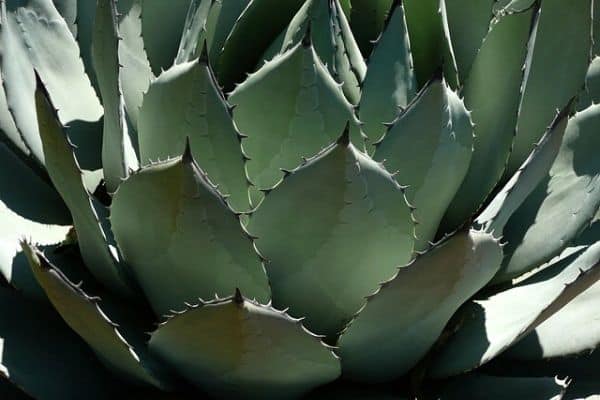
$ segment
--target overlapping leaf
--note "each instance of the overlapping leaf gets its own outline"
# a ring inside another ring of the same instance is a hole
[[[316,332],[330,336],[337,334],[347,321],[360,307],[364,297],[375,290],[379,282],[393,276],[396,267],[409,261],[413,248],[413,226],[412,217],[401,188],[383,168],[348,143],[347,130],[342,140],[287,176],[265,199],[252,216],[249,227],[250,232],[258,237],[255,244],[267,260],[266,267],[272,287],[274,305],[289,308],[292,316],[307,316],[307,326]]]

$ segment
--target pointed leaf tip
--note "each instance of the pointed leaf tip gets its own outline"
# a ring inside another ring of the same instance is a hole
[[[244,303],[244,299],[239,288],[236,287],[234,297],[233,295],[233,300],[236,304],[241,305]]]
[[[201,46],[200,54],[198,62],[208,65],[209,65],[208,45],[206,39],[204,39]]]
[[[192,163],[194,160],[191,149],[190,141],[189,136],[186,136],[185,143],[185,147],[182,156],[182,161],[185,163]]]
[[[339,145],[348,146],[350,143],[350,121],[347,121],[343,132],[337,140],[336,143]]]
[[[302,41],[302,46],[307,47],[313,46],[312,45],[312,32],[311,21],[309,18],[307,21],[306,27]]]

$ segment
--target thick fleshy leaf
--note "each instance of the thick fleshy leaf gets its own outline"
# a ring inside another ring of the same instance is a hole
[[[521,12],[533,6],[536,0],[497,0],[493,6],[493,10],[494,14],[499,15],[503,15],[517,12]]]
[[[559,152],[567,126],[568,116],[571,108],[571,103],[558,114],[546,133],[540,140],[528,158],[519,169],[480,214],[476,220],[476,224],[483,226],[486,231],[493,233],[498,237],[502,236],[504,228],[509,219],[535,189],[537,185],[545,179]]]
[[[71,213],[79,244],[83,258],[95,278],[114,290],[124,294],[129,294],[130,290],[125,277],[122,265],[118,263],[116,250],[110,247],[106,240],[107,236],[100,224],[97,214],[92,205],[92,200],[83,183],[82,173],[79,167],[68,138],[63,131],[55,111],[47,96],[41,83],[38,83],[38,88],[36,92],[36,104],[38,121],[46,159],[46,166],[53,183],[65,202]]]
[[[86,72],[90,79],[92,84],[98,93],[97,83],[93,66],[92,55],[92,41],[96,8],[97,3],[93,1],[77,0],[59,0],[62,1],[77,2],[77,11],[75,23],[75,28],[77,32],[77,36],[75,38],[79,46],[81,56]],[[119,0],[118,3],[122,3],[130,0]]]
[[[457,374],[477,367],[488,362],[522,338],[558,311],[574,298],[589,288],[600,279],[600,242],[583,252],[564,259],[510,288],[485,298],[474,300],[466,304],[455,317],[460,322],[457,328],[435,355],[429,370],[432,376],[439,377]]]
[[[188,10],[190,6],[191,0],[171,0],[167,1],[155,0],[144,0],[141,2],[142,8],[141,16],[143,44],[148,56],[154,75],[158,75],[161,71],[170,67],[177,55]]]
[[[564,395],[569,385],[569,379],[562,380],[552,377],[525,377],[493,376],[476,373],[464,376],[455,378],[443,383],[441,388],[436,391],[435,398],[441,400],[461,400],[465,399],[478,400],[495,400],[518,399],[541,400],[560,400],[564,398]]]
[[[334,380],[340,375],[340,363],[336,356],[314,335],[305,329],[299,320],[292,318],[282,311],[245,299],[238,290],[235,296],[193,306],[167,320],[152,335],[149,345],[151,350],[173,367],[186,379],[218,397],[227,398],[294,398],[316,387]]]
[[[62,18],[50,0],[30,0],[26,6],[16,8],[13,13],[23,45],[26,49],[30,64],[30,68],[34,68],[46,87],[54,104],[56,105],[61,122],[65,124],[75,120],[92,121],[98,120],[102,114],[102,108],[87,76],[84,71],[83,63],[79,57],[79,48],[66,23]],[[8,81],[12,77],[4,76]],[[12,92],[8,91],[8,98]],[[25,116],[31,120],[30,115]],[[72,95],[77,92],[77,96]]]
[[[287,25],[292,17],[298,10],[304,0],[252,0],[247,6],[236,21],[227,37],[216,69],[219,82],[228,91],[234,88],[235,84],[242,81],[244,74],[253,70],[260,61],[259,57],[276,37]]]
[[[461,304],[487,283],[499,268],[502,258],[500,243],[489,234],[472,230],[465,232],[460,232],[438,244],[406,266],[399,269],[394,277],[381,285],[379,289],[368,298],[367,302],[338,339],[342,361],[343,373],[353,379],[375,382],[390,380],[402,376],[421,359],[438,338],[450,318]]]
[[[1,2],[0,7],[0,20],[2,27],[0,34],[0,66],[2,74],[3,95],[12,116],[15,128],[12,134],[9,126],[2,128],[6,129],[5,133],[10,135],[13,143],[19,146],[19,138],[22,142],[20,148],[29,152],[36,162],[43,164],[44,158],[41,142],[39,137],[33,98],[35,91],[35,78],[26,49],[21,38],[14,12],[8,12],[6,2]],[[10,124],[8,115],[4,112],[3,124]],[[17,139],[15,132],[19,137]]]
[[[593,3],[592,16],[593,20],[592,27],[592,40],[593,38],[592,47],[592,55],[595,56],[600,55],[600,3],[595,1]]]
[[[230,107],[225,100],[204,54],[201,59],[177,65],[160,75],[151,85],[144,99],[144,103],[140,112],[138,135],[140,146],[140,157],[143,165],[155,160],[161,160],[180,155],[188,137],[195,160],[207,174],[212,182],[219,186],[219,191],[228,197],[228,202],[236,211],[249,211],[248,186],[244,168],[244,159],[240,145],[241,136],[238,132],[230,113]]]
[[[27,271],[22,270],[22,264],[19,259],[21,251],[20,241],[26,239],[34,243],[41,245],[49,245],[59,243],[65,239],[70,228],[69,226],[53,225],[46,225],[41,223],[26,219],[15,213],[0,201],[0,272],[6,281],[15,287],[23,291],[28,291],[22,286],[27,286],[31,281],[27,276]]]
[[[58,269],[54,266],[36,249],[24,243],[23,248],[35,277],[46,293],[51,303],[68,325],[91,347],[103,364],[112,371],[134,382],[163,388],[166,387],[157,377],[152,369],[151,363],[144,347],[140,346],[133,347],[126,338],[119,325],[112,321],[105,311],[100,298],[87,295],[80,286],[73,283]]]
[[[77,6],[78,0],[51,0],[59,13],[63,18],[67,24],[74,38],[77,38]]]
[[[565,400],[597,400],[600,395],[600,387],[598,383],[598,379],[578,379],[574,382],[570,384],[565,396]]]
[[[111,221],[116,240],[125,260],[132,269],[147,298],[157,314],[164,314],[187,302],[193,302],[199,297],[207,299],[216,294],[223,296],[239,287],[250,296],[266,302],[270,297],[269,285],[261,262],[251,240],[244,231],[237,216],[229,209],[219,194],[193,160],[187,147],[185,155],[177,159],[143,168],[121,184],[113,199],[111,210]]]
[[[508,242],[505,252],[505,262],[495,281],[500,282],[514,277],[540,265],[559,253],[593,218],[600,205],[600,161],[594,149],[600,145],[600,137],[597,133],[600,126],[600,105],[594,105],[583,111],[577,113],[569,120],[561,147],[548,175],[540,182],[526,200],[509,219],[503,232],[504,240]]]
[[[364,79],[366,71],[366,65],[350,29],[348,22],[337,0],[308,0],[296,14],[287,28],[282,45],[281,52],[285,51],[302,41],[312,40],[316,52],[331,74],[341,85],[345,95],[352,104],[357,104],[360,97],[360,86]]]
[[[527,59],[522,98],[520,103],[516,134],[506,173],[510,176],[527,157],[552,120],[557,109],[562,108],[583,84],[590,57],[592,9],[590,0],[581,0],[574,3],[566,3],[561,0],[544,0],[541,4],[536,21]],[[551,62],[560,59],[568,62]],[[547,82],[554,82],[550,86]]]
[[[541,324],[532,332],[507,351],[503,355],[510,359],[525,360],[543,360],[568,356],[575,356],[589,352],[592,352],[600,346],[600,322],[595,316],[595,311],[600,303],[600,282],[597,282],[568,303],[559,311]],[[596,221],[581,234],[563,253],[568,254],[569,250],[578,251],[583,251],[582,247],[600,242],[600,221]],[[555,263],[564,263],[568,262],[560,259]],[[569,376],[582,376],[581,372],[577,370],[577,375]],[[569,332],[569,336],[565,336],[565,332]]]
[[[27,162],[22,158],[18,157],[18,151],[11,151],[4,143],[0,143],[0,200],[18,214],[28,219],[49,224],[70,224],[71,217],[60,196],[54,188],[47,173],[36,163],[35,167],[31,168],[31,159],[26,158]]]
[[[383,30],[386,19],[387,19],[394,0],[352,0],[350,17],[348,19],[357,43],[363,54],[370,54],[374,43],[377,39]]]
[[[587,71],[584,90],[580,93],[577,106],[578,110],[582,110],[590,106],[590,105],[600,103],[600,57],[595,57],[590,64]]]
[[[464,81],[468,76],[473,62],[476,57],[478,52],[489,29],[492,16],[492,6],[495,0],[444,0],[446,14],[452,49],[455,57],[460,81]]]
[[[479,208],[502,176],[513,139],[517,113],[523,64],[525,58],[532,12],[527,11],[522,13],[505,16],[493,23],[473,63],[470,73],[463,90],[465,106],[472,112],[471,117],[475,127],[474,151],[469,169],[443,220],[442,231],[450,232],[471,217]]]
[[[267,196],[250,220],[249,231],[259,237],[255,244],[268,261],[266,265],[276,306],[289,307],[293,316],[307,316],[307,327],[321,334],[336,335],[361,306],[365,296],[373,292],[380,282],[391,277],[395,272],[397,266],[405,264],[412,256],[414,227],[410,211],[401,188],[384,168],[349,143],[347,131],[339,141],[291,173]]]
[[[370,57],[367,72],[362,87],[362,93],[359,106],[359,117],[363,124],[363,129],[370,143],[374,143],[382,138],[386,130],[384,123],[389,123],[398,115],[399,109],[405,108],[415,95],[417,86],[412,65],[412,60],[403,7],[399,2],[393,9],[383,32],[379,38]]]
[[[405,11],[409,36],[411,45],[411,50],[414,63],[416,77],[420,85],[423,85],[434,73],[438,69],[442,62],[442,46],[443,41],[442,22],[439,12],[439,0],[404,0],[403,3]]]
[[[121,66],[120,77],[125,105],[128,116],[132,123],[133,127],[137,129],[139,110],[142,104],[143,96],[148,89],[150,82],[154,77],[144,45],[144,41],[142,38],[142,0],[132,0],[124,1],[122,0],[117,3],[119,14],[118,29],[121,39],[119,42],[118,55]]]
[[[69,328],[53,310],[21,296],[15,291],[5,287],[0,287],[0,376],[6,377],[13,383],[31,396],[26,399],[51,400],[78,399],[103,400],[117,396],[123,387],[113,375],[101,365],[85,343]],[[1,397],[7,400],[21,397]],[[0,389],[0,395],[5,395]]]
[[[597,282],[572,300],[558,312],[541,324],[532,332],[504,354],[507,358],[521,360],[542,360],[592,352],[600,346],[600,324],[595,316],[597,308],[600,303],[600,283]],[[567,331],[569,336],[564,336]]]
[[[206,39],[206,26],[207,20],[213,0],[192,0],[189,7],[180,42],[178,51],[174,63],[178,64],[189,61],[200,56],[203,44]]]
[[[416,227],[416,248],[421,251],[433,240],[440,222],[448,205],[453,198],[467,171],[471,159],[473,142],[473,127],[468,112],[459,98],[441,78],[436,78],[429,83],[401,115],[394,122],[383,139],[378,143],[373,156],[374,160],[384,162],[387,169],[394,172],[394,178],[400,185],[407,185],[406,196],[409,203],[415,207],[414,216],[418,223]]]
[[[32,65],[31,58],[28,53],[27,45],[22,39],[21,27],[15,16],[16,11],[6,11],[7,6],[15,7],[16,3],[9,4],[3,3],[1,17],[3,29],[0,33],[1,51],[5,51],[1,64],[3,79],[2,102],[2,123],[0,127],[8,136],[11,144],[21,150],[28,158],[20,157],[35,169],[39,169],[44,159],[38,131],[34,100],[35,82],[33,66],[45,74],[44,78],[49,82],[49,89],[62,104],[64,111],[60,116],[68,118],[69,130],[77,136],[76,141],[79,148],[77,152],[83,156],[86,163],[97,158],[86,144],[93,144],[96,136],[82,128],[96,124],[102,110],[83,72],[76,52],[77,48],[65,25],[61,29],[61,20],[55,24],[48,34],[51,38],[56,33],[69,43],[61,47],[60,42],[53,42],[48,51],[57,53],[47,57],[42,53],[37,54],[36,64]],[[61,92],[64,88],[60,85],[72,85],[76,87],[68,86],[76,91],[81,91],[81,105],[73,105],[71,99],[64,103],[66,95]],[[52,15],[56,13],[51,4],[44,4],[44,7],[36,8],[35,12],[48,13]],[[43,19],[36,25],[36,29],[45,29]],[[57,64],[54,56],[69,58],[69,60],[63,59]],[[83,104],[87,102],[93,110],[89,110]],[[32,1],[28,7],[40,3]],[[5,97],[4,88],[9,94],[8,98]],[[4,107],[10,108],[11,115],[6,114],[8,110]],[[28,15],[29,11],[18,8]],[[55,49],[56,44],[61,48]]]
[[[27,144],[15,124],[7,102],[6,93],[4,88],[4,84],[2,76],[0,76],[0,141],[16,153],[27,157],[28,158],[27,162],[33,163],[38,162],[38,168],[43,168],[39,162],[31,154],[31,152]],[[5,48],[6,35],[11,34],[6,32],[10,28],[2,21],[2,15],[0,15],[0,20],[3,24],[3,32],[0,32],[0,43],[3,47],[0,47],[0,56],[3,58],[7,56],[1,52],[2,48]],[[5,65],[4,62],[0,62],[0,66]]]
[[[210,58],[214,65],[218,65],[219,59],[224,43],[239,17],[250,2],[250,0],[214,0],[212,4],[206,24],[206,38],[209,50]]]
[[[107,190],[111,193],[115,191],[122,179],[126,178],[130,171],[138,168],[137,157],[131,143],[125,118],[125,107],[119,77],[120,70],[118,53],[119,35],[117,28],[117,13],[115,1],[99,1],[95,18],[93,42],[93,61],[104,107],[102,157],[102,163]]]
[[[309,42],[294,47],[282,55],[268,62],[231,93],[229,100],[235,107],[233,113],[234,119],[241,133],[246,136],[242,141],[243,152],[250,158],[246,164],[246,171],[251,182],[261,189],[270,189],[283,177],[284,173],[281,169],[291,170],[299,165],[305,157],[311,157],[336,139],[347,123],[351,120],[353,136],[358,142],[362,139],[358,120],[354,115],[352,107],[345,98],[340,87],[329,74]],[[256,118],[257,115],[268,115],[268,118]]]

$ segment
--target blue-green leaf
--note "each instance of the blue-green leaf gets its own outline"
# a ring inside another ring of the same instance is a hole
[[[252,242],[243,229],[238,218],[226,204],[219,193],[192,159],[189,147],[183,157],[143,168],[123,182],[114,196],[111,208],[111,221],[116,240],[125,260],[133,271],[150,304],[159,316],[199,298],[208,299],[216,293],[224,297],[238,287],[249,295],[265,302],[270,298],[269,284],[262,264]]]
[[[299,320],[291,318],[286,313],[244,298],[238,290],[236,296],[191,306],[161,324],[150,339],[150,349],[192,383],[220,398],[295,398],[317,386],[333,381],[340,375],[340,364],[338,359],[320,339],[305,329]]]
[[[398,266],[407,263],[412,256],[414,227],[411,214],[402,189],[382,167],[348,142],[347,131],[341,140],[292,172],[266,196],[263,202],[251,217],[249,231],[258,237],[255,244],[267,260],[266,267],[272,287],[274,304],[279,307],[290,307],[291,316],[307,316],[307,326],[318,333],[334,336],[360,307],[365,296],[373,292],[381,281],[390,278]]]

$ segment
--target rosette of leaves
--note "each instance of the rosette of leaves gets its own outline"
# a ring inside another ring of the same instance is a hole
[[[591,0],[285,0],[0,0],[0,269],[5,280],[0,288],[0,390],[5,398],[65,399],[154,398],[372,398],[573,399],[599,393],[597,367],[599,286],[600,118],[595,2]]]

